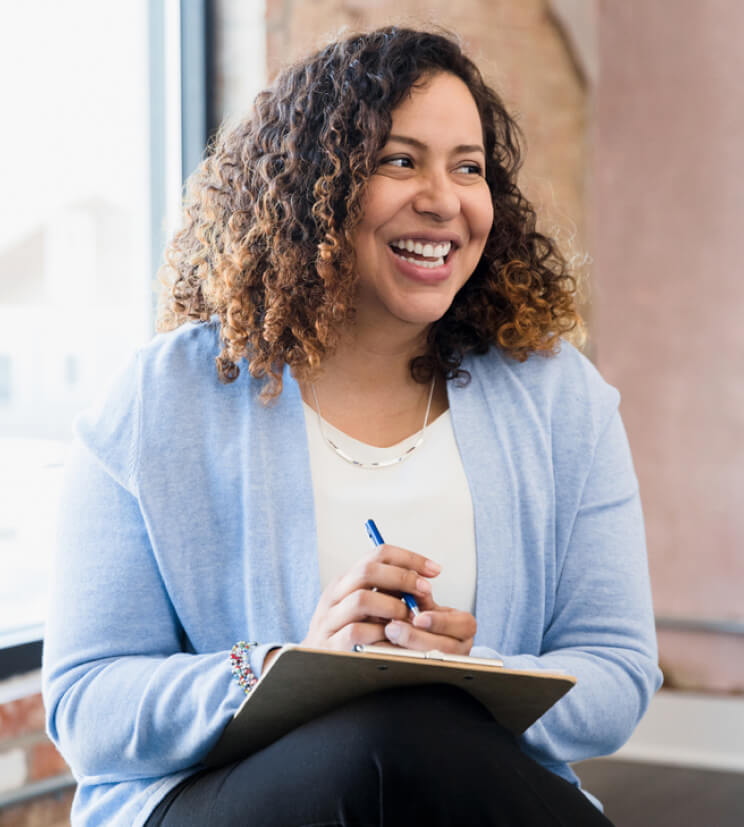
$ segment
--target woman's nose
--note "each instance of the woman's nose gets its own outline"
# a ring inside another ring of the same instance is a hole
[[[461,206],[459,197],[454,183],[446,173],[433,172],[422,177],[420,187],[413,201],[414,208],[418,213],[429,215],[438,220],[448,220],[456,216],[460,211]]]

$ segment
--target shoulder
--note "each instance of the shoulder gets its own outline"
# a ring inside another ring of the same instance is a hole
[[[215,322],[207,323],[187,323],[170,332],[158,334],[139,350],[138,355],[143,382],[159,380],[170,386],[183,382],[187,384],[201,377],[205,379],[213,372],[216,380],[215,358],[219,352],[219,325]]]
[[[218,323],[185,324],[171,332],[156,335],[152,340],[137,350],[122,369],[112,376],[106,389],[95,404],[78,417],[75,424],[75,435],[123,486],[131,490],[135,488],[138,463],[143,441],[149,452],[161,450],[166,444],[176,451],[187,444],[196,432],[206,430],[218,411],[246,394],[246,385],[253,391],[258,384],[244,368],[235,383],[226,386],[219,381],[215,361],[220,349]]]
[[[497,397],[506,398],[518,408],[529,410],[529,415],[538,419],[552,431],[566,429],[573,431],[578,428],[590,431],[585,435],[595,438],[618,407],[620,396],[619,392],[605,380],[592,362],[567,341],[561,341],[558,352],[553,355],[532,354],[525,362],[519,362],[498,348],[492,348],[484,356],[471,356],[463,365],[471,374],[473,383],[478,386],[484,399],[498,405]]]
[[[175,404],[189,397],[194,402],[200,399],[227,399],[234,396],[260,392],[262,383],[252,377],[245,362],[240,365],[240,375],[233,383],[225,384],[219,380],[215,361],[221,350],[219,322],[215,321],[185,324],[170,332],[158,334],[139,350],[138,355],[140,375],[139,379],[146,406]]]
[[[561,340],[558,351],[551,355],[533,354],[523,362],[516,360],[499,348],[493,347],[483,356],[469,355],[463,366],[474,375],[478,374],[479,378],[485,380],[498,374],[508,374],[514,381],[532,394],[549,395],[560,392],[561,388],[570,387],[590,393],[601,392],[601,389],[611,387],[602,377],[592,362],[570,343]]]

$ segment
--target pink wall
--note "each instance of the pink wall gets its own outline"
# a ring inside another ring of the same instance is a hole
[[[645,508],[656,614],[744,620],[744,266],[741,259],[744,222],[744,48],[744,5],[733,0],[606,0],[600,4],[600,66],[595,140],[593,218],[596,258],[593,292],[595,353],[601,371],[623,394],[622,410],[633,449]],[[660,632],[662,663],[679,685],[744,690],[744,638]]]

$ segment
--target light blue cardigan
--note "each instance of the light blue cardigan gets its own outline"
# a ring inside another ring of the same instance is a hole
[[[167,791],[189,774],[210,749],[244,696],[230,674],[227,652],[239,638],[263,642],[253,657],[256,673],[269,645],[302,640],[320,594],[312,488],[303,412],[298,386],[286,370],[284,390],[276,404],[266,407],[257,399],[261,385],[244,368],[237,382],[224,387],[216,377],[217,325],[186,325],[156,338],[139,352],[98,409],[77,421],[77,439],[68,464],[44,656],[43,680],[49,732],[79,781],[72,824],[141,825]],[[578,685],[523,736],[522,748],[551,770],[576,783],[568,762],[612,752],[627,740],[660,684],[638,487],[618,409],[619,395],[575,349],[565,343],[556,357],[533,356],[521,364],[496,351],[465,361],[473,380],[466,386],[448,385],[453,426],[472,494],[477,541],[476,640],[473,655],[503,657],[507,667],[561,668],[578,677]]]

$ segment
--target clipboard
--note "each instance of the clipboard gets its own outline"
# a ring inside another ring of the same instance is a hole
[[[437,652],[422,653],[403,650],[398,652],[382,649],[351,652],[326,650],[288,645],[281,649],[235,714],[204,761],[205,766],[212,768],[230,763],[264,748],[300,725],[354,699],[373,692],[398,687],[432,684],[448,684],[462,688],[483,704],[501,725],[516,735],[521,734],[577,683],[573,676],[556,672],[504,669],[500,661],[477,658],[450,656]]]

